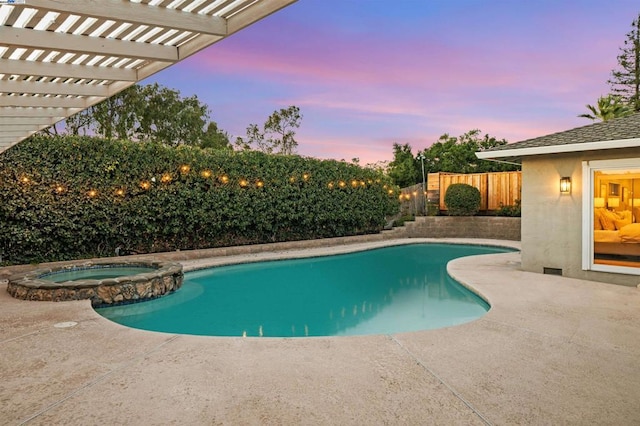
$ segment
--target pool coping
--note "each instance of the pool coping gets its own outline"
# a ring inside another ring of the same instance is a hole
[[[12,275],[8,280],[7,291],[13,297],[24,300],[37,301],[55,301],[59,302],[90,299],[93,307],[109,306],[153,299],[172,292],[180,288],[183,282],[183,276],[182,265],[176,262],[158,261],[132,260],[120,258],[112,258],[84,261],[71,261],[38,268]],[[42,277],[54,274],[74,270],[104,269],[116,267],[145,267],[153,270],[113,278],[93,279],[89,278],[57,282],[48,280]]]
[[[444,329],[388,335],[298,339],[276,338],[224,338],[176,335],[130,329],[101,318],[87,302],[28,302],[11,298],[0,283],[0,373],[2,377],[0,415],[10,424],[146,423],[151,424],[182,423],[263,424],[427,424],[627,424],[640,422],[640,374],[640,292],[637,288],[524,272],[519,265],[519,252],[464,257],[450,262],[447,269],[454,278],[487,296],[493,308],[478,321]],[[469,242],[464,239],[410,239],[398,243],[435,242]],[[184,262],[195,268],[223,260],[192,259]],[[259,253],[246,255],[245,261],[267,256]],[[481,245],[492,245],[494,241],[474,240]],[[298,253],[277,253],[288,258]],[[358,249],[350,246],[336,251]]]

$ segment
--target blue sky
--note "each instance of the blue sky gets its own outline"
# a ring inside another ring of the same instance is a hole
[[[243,136],[249,123],[263,124],[272,111],[292,105],[299,106],[303,115],[302,126],[296,131],[299,155],[350,160],[357,156],[363,164],[392,159],[392,143],[409,143],[415,152],[431,145],[443,134],[459,135],[473,129],[513,142],[591,123],[577,115],[586,112],[585,103],[594,104],[599,96],[609,93],[607,80],[633,21],[640,13],[640,5],[636,1],[456,0],[302,0],[142,82],[157,82],[179,91],[184,96],[196,95],[211,108],[211,118],[233,136]]]

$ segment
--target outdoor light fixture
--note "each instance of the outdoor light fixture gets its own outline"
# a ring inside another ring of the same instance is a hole
[[[560,193],[563,194],[569,194],[571,191],[571,178],[569,177],[562,177],[560,180]]]

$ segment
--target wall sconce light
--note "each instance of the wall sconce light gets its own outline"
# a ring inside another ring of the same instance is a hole
[[[563,194],[569,194],[571,191],[571,178],[569,177],[562,177],[560,180],[560,193]]]

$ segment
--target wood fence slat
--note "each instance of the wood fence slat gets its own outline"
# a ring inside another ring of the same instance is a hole
[[[511,206],[516,204],[517,200],[521,200],[521,188],[522,176],[520,171],[507,172],[476,173],[468,174],[438,173],[428,173],[427,178],[427,197],[430,202],[438,203],[440,211],[447,211],[444,199],[447,190],[450,185],[456,183],[464,183],[476,187],[480,191],[481,197],[480,210],[489,211],[497,210],[504,206]],[[413,211],[420,213],[424,211],[424,199],[422,193],[422,184],[418,184],[402,190],[403,194],[409,195],[409,200],[405,200],[402,204],[410,202],[416,206],[407,204]]]

